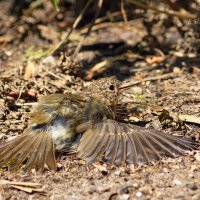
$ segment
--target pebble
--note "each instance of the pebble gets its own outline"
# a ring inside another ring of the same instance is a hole
[[[40,64],[44,67],[51,67],[56,66],[57,63],[56,62],[55,58],[52,56],[48,56],[43,59],[42,60]]]
[[[96,185],[93,189],[94,191],[98,193],[102,193],[110,190],[110,185]]]
[[[164,173],[168,173],[169,171],[169,169],[165,168],[162,169]]]
[[[119,200],[128,200],[130,196],[130,194],[123,194],[119,196]]]
[[[116,176],[119,176],[121,174],[120,170],[116,170],[115,172],[112,173]]]
[[[132,186],[136,189],[137,189],[139,188],[139,184],[135,182],[135,183],[132,184]]]
[[[143,92],[142,88],[140,87],[133,87],[132,90],[134,94],[142,94]]]
[[[150,186],[144,186],[140,188],[140,191],[145,194],[149,194],[152,193],[152,190]]]
[[[199,162],[200,162],[200,152],[197,152],[194,156],[195,159]]]
[[[178,179],[174,179],[173,182],[175,185],[182,185],[184,183],[182,181]]]
[[[198,167],[195,165],[191,165],[190,168],[190,173],[192,173],[197,170]]]
[[[176,197],[175,195],[175,199],[180,200],[186,200],[185,196],[181,195],[177,195]]]
[[[138,191],[136,194],[137,197],[141,197],[142,196],[142,192]]]
[[[192,196],[191,200],[200,200],[200,194],[195,194],[197,195]]]
[[[192,190],[197,190],[198,188],[196,184],[197,183],[189,183],[185,186],[188,188]]]

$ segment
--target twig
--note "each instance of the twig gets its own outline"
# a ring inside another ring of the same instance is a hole
[[[52,48],[48,55],[51,55],[52,54],[62,46],[63,44],[68,42],[68,40],[70,37],[74,29],[76,29],[76,28],[80,22],[83,17],[84,14],[90,4],[91,4],[92,0],[88,0],[85,6],[79,15],[76,19],[72,26],[72,28],[70,30],[61,42],[57,44],[54,48]]]
[[[165,74],[153,77],[149,77],[139,81],[130,82],[123,84],[122,85],[120,88],[120,89],[124,89],[129,88],[132,86],[136,85],[140,83],[148,81],[152,81],[166,79],[172,78],[177,76],[177,74],[172,73],[169,73]]]
[[[95,23],[94,27],[93,25],[92,31],[94,31],[105,28],[110,27],[124,27],[125,23],[124,25],[124,22],[106,22],[102,23]],[[141,23],[142,19],[143,18],[138,18],[136,19],[130,20],[126,23]],[[86,28],[87,27],[83,27],[80,31],[81,34],[83,34],[87,31]]]
[[[75,28],[76,30],[76,28],[82,19],[84,14],[86,10],[89,6],[91,4],[92,0],[88,0],[85,6],[75,21],[72,27],[72,28],[66,37],[67,40],[71,34],[72,33]]]
[[[157,8],[152,6],[148,6],[143,3],[139,2],[141,1],[135,0],[125,0],[128,2],[138,6],[144,9],[150,9],[159,13],[163,13],[171,16],[178,17],[184,19],[196,19],[197,17],[197,16],[186,11],[184,13],[183,11],[181,12],[176,11],[172,10],[166,11],[168,10],[160,10]]]
[[[13,185],[24,186],[37,187],[35,188],[39,187],[43,186],[39,183],[27,182],[17,182],[15,181],[11,182],[13,181],[2,180],[1,179],[0,184],[8,184]]]
[[[20,98],[22,94],[24,89],[28,84],[29,83],[25,83],[21,88],[19,92],[19,93],[18,97],[16,101],[18,101]]]
[[[176,11],[181,10],[174,4],[176,3],[173,3],[169,0],[165,0],[166,4],[168,4],[170,8]]]
[[[29,102],[27,103],[15,103],[15,105],[20,106],[34,106],[38,104],[37,102]]]
[[[98,7],[97,12],[96,12],[94,17],[90,24],[90,26],[89,26],[86,34],[84,35],[79,44],[75,50],[74,55],[73,53],[72,59],[74,59],[76,57],[80,50],[84,41],[87,37],[91,31],[93,26],[94,25],[97,18],[98,17],[102,7],[103,1],[104,0],[98,0]]]
[[[42,69],[43,70],[48,74],[58,79],[63,80],[63,78],[46,69],[44,65],[43,66],[42,62],[40,62],[40,66]],[[39,73],[37,74],[40,75],[42,77]]]
[[[124,6],[124,0],[121,0],[121,12],[125,23],[129,22],[128,21],[126,13]]]
[[[103,22],[107,20],[108,19],[116,17],[121,15],[121,12],[119,11],[111,13],[107,13],[107,15],[97,19],[95,22],[95,24],[98,24]]]

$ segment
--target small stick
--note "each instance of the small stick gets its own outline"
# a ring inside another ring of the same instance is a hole
[[[1,180],[0,183],[2,185],[6,184],[13,185],[23,186],[30,187],[37,187],[35,188],[40,187],[43,185],[39,183],[27,182],[17,182],[15,181],[11,182],[13,181]]]
[[[173,73],[168,73],[166,74],[165,74],[153,77],[149,77],[139,81],[130,82],[123,84],[122,85],[120,88],[120,89],[124,89],[129,88],[132,86],[136,85],[140,83],[148,81],[152,81],[166,79],[170,78],[175,77],[178,75]]]
[[[74,55],[73,53],[72,59],[74,59],[77,55],[79,52],[81,48],[83,43],[91,31],[93,26],[94,25],[96,20],[100,13],[102,7],[103,1],[104,0],[99,0],[98,3],[98,8],[96,13],[91,23],[90,22],[90,26],[88,28],[87,32],[84,36],[79,43],[79,44],[75,50]]]
[[[125,23],[129,22],[128,21],[128,20],[124,6],[124,0],[121,0],[121,12]]]
[[[13,181],[1,180],[0,183],[0,185],[8,185],[19,190],[29,193],[38,192],[45,192],[43,188],[42,189],[42,184],[38,183],[28,182],[19,182]]]
[[[184,13],[182,12],[180,12],[172,10],[168,11],[164,10],[160,10],[157,8],[152,6],[148,6],[143,3],[142,3],[137,0],[125,0],[128,2],[136,5],[144,9],[150,9],[159,13],[162,13],[172,16],[184,19],[195,19],[198,17],[195,15],[185,11]]]
[[[76,29],[76,28],[80,22],[83,17],[84,14],[86,10],[89,6],[91,4],[92,0],[88,0],[85,6],[79,15],[76,19],[72,26],[72,27],[69,32],[68,32],[63,40],[53,48],[51,49],[48,55],[51,55],[52,54],[62,46],[62,44],[67,43],[69,38],[71,35],[74,29]]]

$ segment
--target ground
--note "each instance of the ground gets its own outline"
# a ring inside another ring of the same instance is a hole
[[[1,142],[11,139],[22,133],[28,122],[28,114],[39,97],[51,93],[61,93],[79,90],[91,80],[109,76],[114,76],[122,81],[134,82],[133,86],[126,94],[123,99],[133,111],[128,118],[139,125],[161,130],[169,134],[178,134],[199,141],[200,137],[200,84],[199,54],[200,42],[198,31],[200,26],[198,20],[182,20],[163,14],[155,14],[150,11],[145,13],[139,9],[132,14],[127,24],[120,19],[121,12],[115,17],[111,16],[93,27],[94,31],[86,39],[80,52],[73,62],[63,55],[60,50],[39,60],[37,59],[44,51],[60,42],[75,18],[74,8],[66,9],[62,4],[60,14],[56,13],[48,1],[31,10],[29,6],[29,1],[21,5],[10,0],[0,2],[0,46],[0,138]],[[196,200],[200,199],[200,153],[195,151],[174,159],[168,158],[137,169],[132,166],[111,167],[97,163],[88,166],[84,161],[77,159],[75,155],[57,157],[58,165],[58,172],[53,172],[46,170],[41,175],[33,171],[28,174],[22,171],[10,172],[5,169],[1,169],[0,174],[1,183],[6,180],[7,184],[0,184],[0,199],[100,199],[117,199],[121,200],[132,199],[177,199],[181,200],[188,199]],[[68,48],[64,46],[65,54],[70,55],[75,48],[81,35],[86,29],[83,23],[77,32],[72,35]],[[13,187],[13,182],[32,182],[42,184],[30,193],[24,190],[28,187],[22,186],[17,189]],[[194,1],[188,8],[194,9],[198,1]],[[183,115],[187,116],[186,120],[180,120]],[[79,5],[75,6],[75,10],[80,9]]]

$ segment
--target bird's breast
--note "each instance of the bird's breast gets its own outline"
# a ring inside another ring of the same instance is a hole
[[[68,152],[71,146],[75,140],[76,136],[76,132],[75,131],[74,126],[71,121],[71,120],[64,117],[59,117],[51,123],[52,124],[48,126],[48,132],[51,134],[55,144],[56,148],[56,150],[60,152],[60,151],[64,152],[62,151]]]

